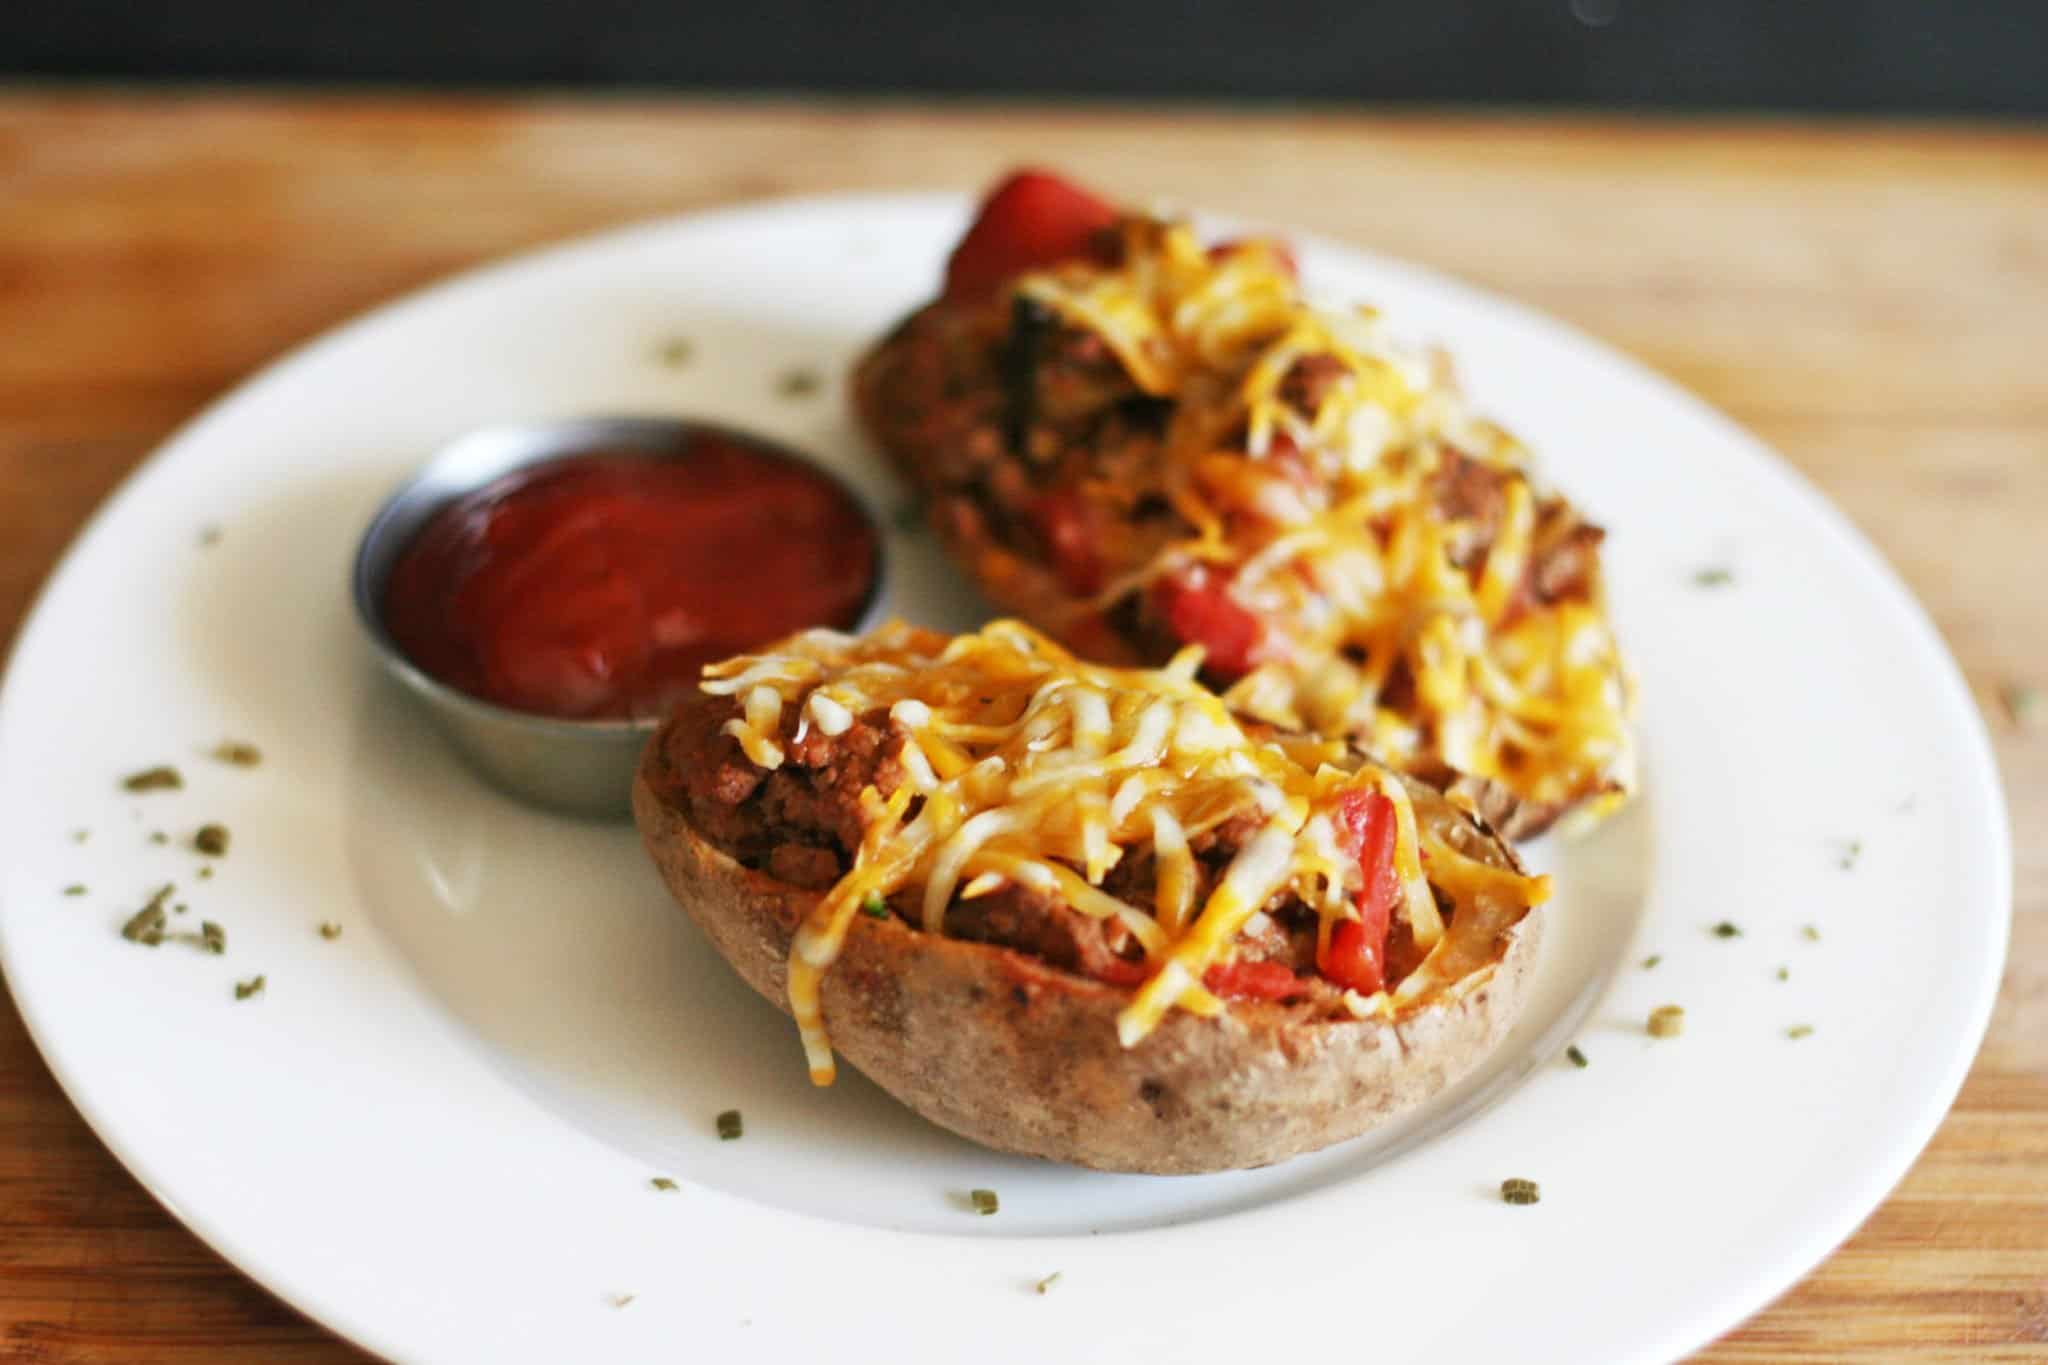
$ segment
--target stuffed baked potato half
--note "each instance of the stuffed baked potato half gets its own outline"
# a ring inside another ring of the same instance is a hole
[[[796,1017],[816,1081],[831,1079],[833,1049],[927,1119],[989,1146],[1107,1170],[1184,1174],[1267,1164],[1357,1135],[1442,1089],[1484,1055],[1514,1014],[1535,953],[1547,881],[1529,876],[1483,823],[1435,791],[1378,767],[1338,744],[1246,730],[1193,680],[1193,656],[1157,672],[1086,666],[1029,629],[1006,621],[956,640],[894,625],[859,640],[818,631],[707,671],[706,694],[683,703],[648,745],[633,793],[641,836],[677,901],[753,988]]]
[[[1233,710],[1274,726],[1351,740],[1391,766],[1437,785],[1462,779],[1508,838],[1532,837],[1566,814],[1587,821],[1619,805],[1635,780],[1628,676],[1605,609],[1600,528],[1540,480],[1522,443],[1469,409],[1443,356],[1406,345],[1370,310],[1320,307],[1300,288],[1288,247],[1262,238],[1205,243],[1190,223],[1120,210],[1053,176],[1027,171],[998,185],[951,257],[944,293],[906,318],[860,360],[850,392],[860,425],[924,499],[934,531],[987,598],[1100,663],[1159,666],[1187,643],[1204,647],[1202,674]]]

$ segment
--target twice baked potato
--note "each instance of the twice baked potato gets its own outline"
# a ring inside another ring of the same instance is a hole
[[[1107,1170],[1183,1174],[1268,1164],[1357,1135],[1440,1090],[1482,1056],[1514,1014],[1535,952],[1548,879],[1525,875],[1508,847],[1465,808],[1337,743],[1243,725],[1195,681],[1196,651],[1155,672],[1086,665],[1024,625],[1001,621],[957,640],[895,624],[858,639],[817,630],[707,670],[704,694],[683,703],[648,745],[633,793],[641,836],[677,901],[750,985],[796,1017],[815,1081],[831,1080],[834,1049],[926,1118],[989,1146]]]
[[[1204,244],[1189,224],[1116,209],[1058,178],[1027,171],[999,185],[952,256],[944,294],[907,317],[858,364],[852,398],[860,423],[924,497],[934,529],[990,600],[1101,663],[1158,665],[1189,642],[1204,646],[1203,675],[1235,710],[1277,726],[1352,739],[1390,765],[1439,785],[1465,777],[1510,838],[1530,837],[1575,808],[1590,817],[1618,805],[1633,780],[1629,681],[1604,610],[1599,529],[1536,479],[1527,451],[1505,431],[1469,413],[1443,357],[1402,346],[1369,311],[1317,308],[1304,297],[1287,247],[1266,239]]]

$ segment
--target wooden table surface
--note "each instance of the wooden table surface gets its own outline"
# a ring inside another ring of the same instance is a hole
[[[2048,724],[2017,726],[1997,704],[2001,688],[2048,676],[2048,132],[2009,127],[1326,115],[774,103],[0,92],[0,639],[10,639],[39,584],[100,498],[179,423],[285,347],[448,270],[592,228],[761,196],[859,188],[971,187],[1023,159],[1059,165],[1103,186],[1292,223],[1444,269],[1563,317],[1673,377],[1754,430],[1817,482],[1882,549],[1933,615],[1986,709],[2018,833],[2048,825]],[[1702,1360],[2048,1360],[2048,851],[2020,837],[2011,960],[1988,1040],[1953,1112],[1904,1182],[1851,1240],[1782,1299],[1705,1353]],[[31,1361],[322,1362],[362,1358],[248,1282],[160,1209],[94,1138],[60,1093],[9,1003],[0,1006],[0,1358]]]

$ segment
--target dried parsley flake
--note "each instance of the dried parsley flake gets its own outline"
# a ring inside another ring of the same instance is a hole
[[[125,922],[120,932],[123,939],[153,947],[160,945],[165,935],[167,919],[163,904],[174,891],[174,886],[167,883],[154,893],[148,902]]]
[[[1844,842],[1838,865],[1844,870],[1849,870],[1853,868],[1860,857],[1863,847],[1862,841],[1858,839],[1851,839]]]
[[[1815,925],[1807,924],[1801,929],[1802,937],[1809,941],[1818,941],[1821,936],[1819,931]]]
[[[150,832],[148,836],[148,842],[157,846],[163,846],[168,844],[169,838],[166,832],[159,830]]]
[[[776,389],[778,395],[787,398],[796,398],[808,396],[816,392],[822,385],[822,379],[816,371],[808,368],[795,368],[786,372],[778,379]]]
[[[657,346],[655,354],[659,364],[673,368],[679,368],[689,363],[694,355],[694,343],[686,337],[672,337],[663,341]]]
[[[2042,696],[2038,688],[2017,682],[2005,684],[2001,689],[2001,700],[2010,719],[2017,728],[2028,731],[2042,722],[2044,710]]]
[[[1523,1178],[1509,1178],[1501,1182],[1500,1193],[1503,1202],[1515,1205],[1532,1205],[1540,1202],[1540,1189],[1536,1182]]]
[[[122,787],[129,792],[140,792],[181,789],[183,785],[182,776],[176,768],[168,765],[160,765],[133,773],[122,780]]]
[[[68,897],[84,896],[88,889],[83,883],[72,883],[63,888],[62,894]]]
[[[679,1185],[673,1179],[663,1176],[657,1176],[650,1179],[650,1186],[657,1191],[671,1192],[679,1190]]]
[[[926,522],[926,510],[924,502],[920,499],[909,499],[898,505],[891,518],[896,529],[905,534],[914,534],[924,529]]]
[[[337,922],[321,922],[317,929],[322,939],[331,941],[339,938],[343,929]]]
[[[969,1191],[969,1204],[976,1214],[982,1216],[994,1215],[999,1209],[999,1200],[995,1191],[988,1189],[978,1188]]]
[[[1782,965],[1776,970],[1775,979],[1780,982],[1784,982],[1789,980],[1789,966]]]
[[[236,982],[234,986],[234,998],[238,1001],[246,1000],[262,992],[266,984],[266,978],[262,973],[248,980]]]
[[[1577,1044],[1569,1045],[1566,1051],[1566,1056],[1575,1067],[1583,1069],[1589,1066],[1589,1060]]]
[[[1725,921],[1715,924],[1711,931],[1717,938],[1728,939],[1742,936],[1742,931],[1740,927],[1730,921]]]
[[[879,892],[871,891],[863,898],[860,907],[863,913],[874,918],[887,918],[889,914],[888,905]]]
[[[1696,571],[1691,578],[1695,586],[1703,588],[1718,588],[1732,584],[1734,577],[1732,570],[1724,566],[1710,566]]]
[[[210,756],[218,761],[236,766],[251,767],[261,763],[261,753],[255,745],[245,742],[229,740],[221,742],[210,752]]]
[[[226,937],[224,929],[218,923],[211,921],[201,921],[201,945],[208,951],[217,955],[224,954],[226,949]]]
[[[1055,1271],[1037,1281],[1035,1287],[1036,1293],[1042,1296],[1047,1294],[1063,1278],[1063,1272]]]
[[[229,840],[229,832],[225,826],[215,823],[209,823],[199,828],[194,837],[194,846],[200,853],[214,857],[224,856],[228,852]]]
[[[1663,959],[1661,954],[1651,954],[1642,961],[1641,967],[1646,970],[1653,969],[1659,965]]]
[[[720,1112],[715,1119],[717,1135],[722,1140],[729,1141],[739,1139],[743,1134],[743,1122],[741,1112],[736,1109]]]
[[[1813,1026],[1802,1024],[1787,1029],[1786,1034],[1787,1038],[1793,1040],[1799,1040],[1811,1035],[1814,1031]]]

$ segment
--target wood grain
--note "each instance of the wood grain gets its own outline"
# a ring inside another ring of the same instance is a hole
[[[1440,267],[1556,313],[1673,376],[1774,443],[1875,539],[1927,605],[1987,708],[2019,833],[2048,826],[2048,730],[2022,733],[1994,704],[2004,682],[2048,683],[2048,586],[2040,567],[2048,478],[2048,134],[2008,127],[1416,117],[851,105],[14,92],[0,92],[0,638],[10,638],[39,583],[97,501],[180,421],[270,356],[362,308],[473,261],[622,220],[767,195],[852,188],[969,187],[1017,160],[1055,163],[1107,186],[1297,224]],[[1989,1039],[1953,1113],[1903,1184],[1844,1247],[1779,1302],[1703,1354],[1703,1361],[2048,1361],[2048,845],[2020,838],[2012,957]],[[10,1005],[0,1012],[0,1357],[25,1361],[328,1362],[362,1357],[267,1297],[161,1211],[90,1135],[40,1061]]]

